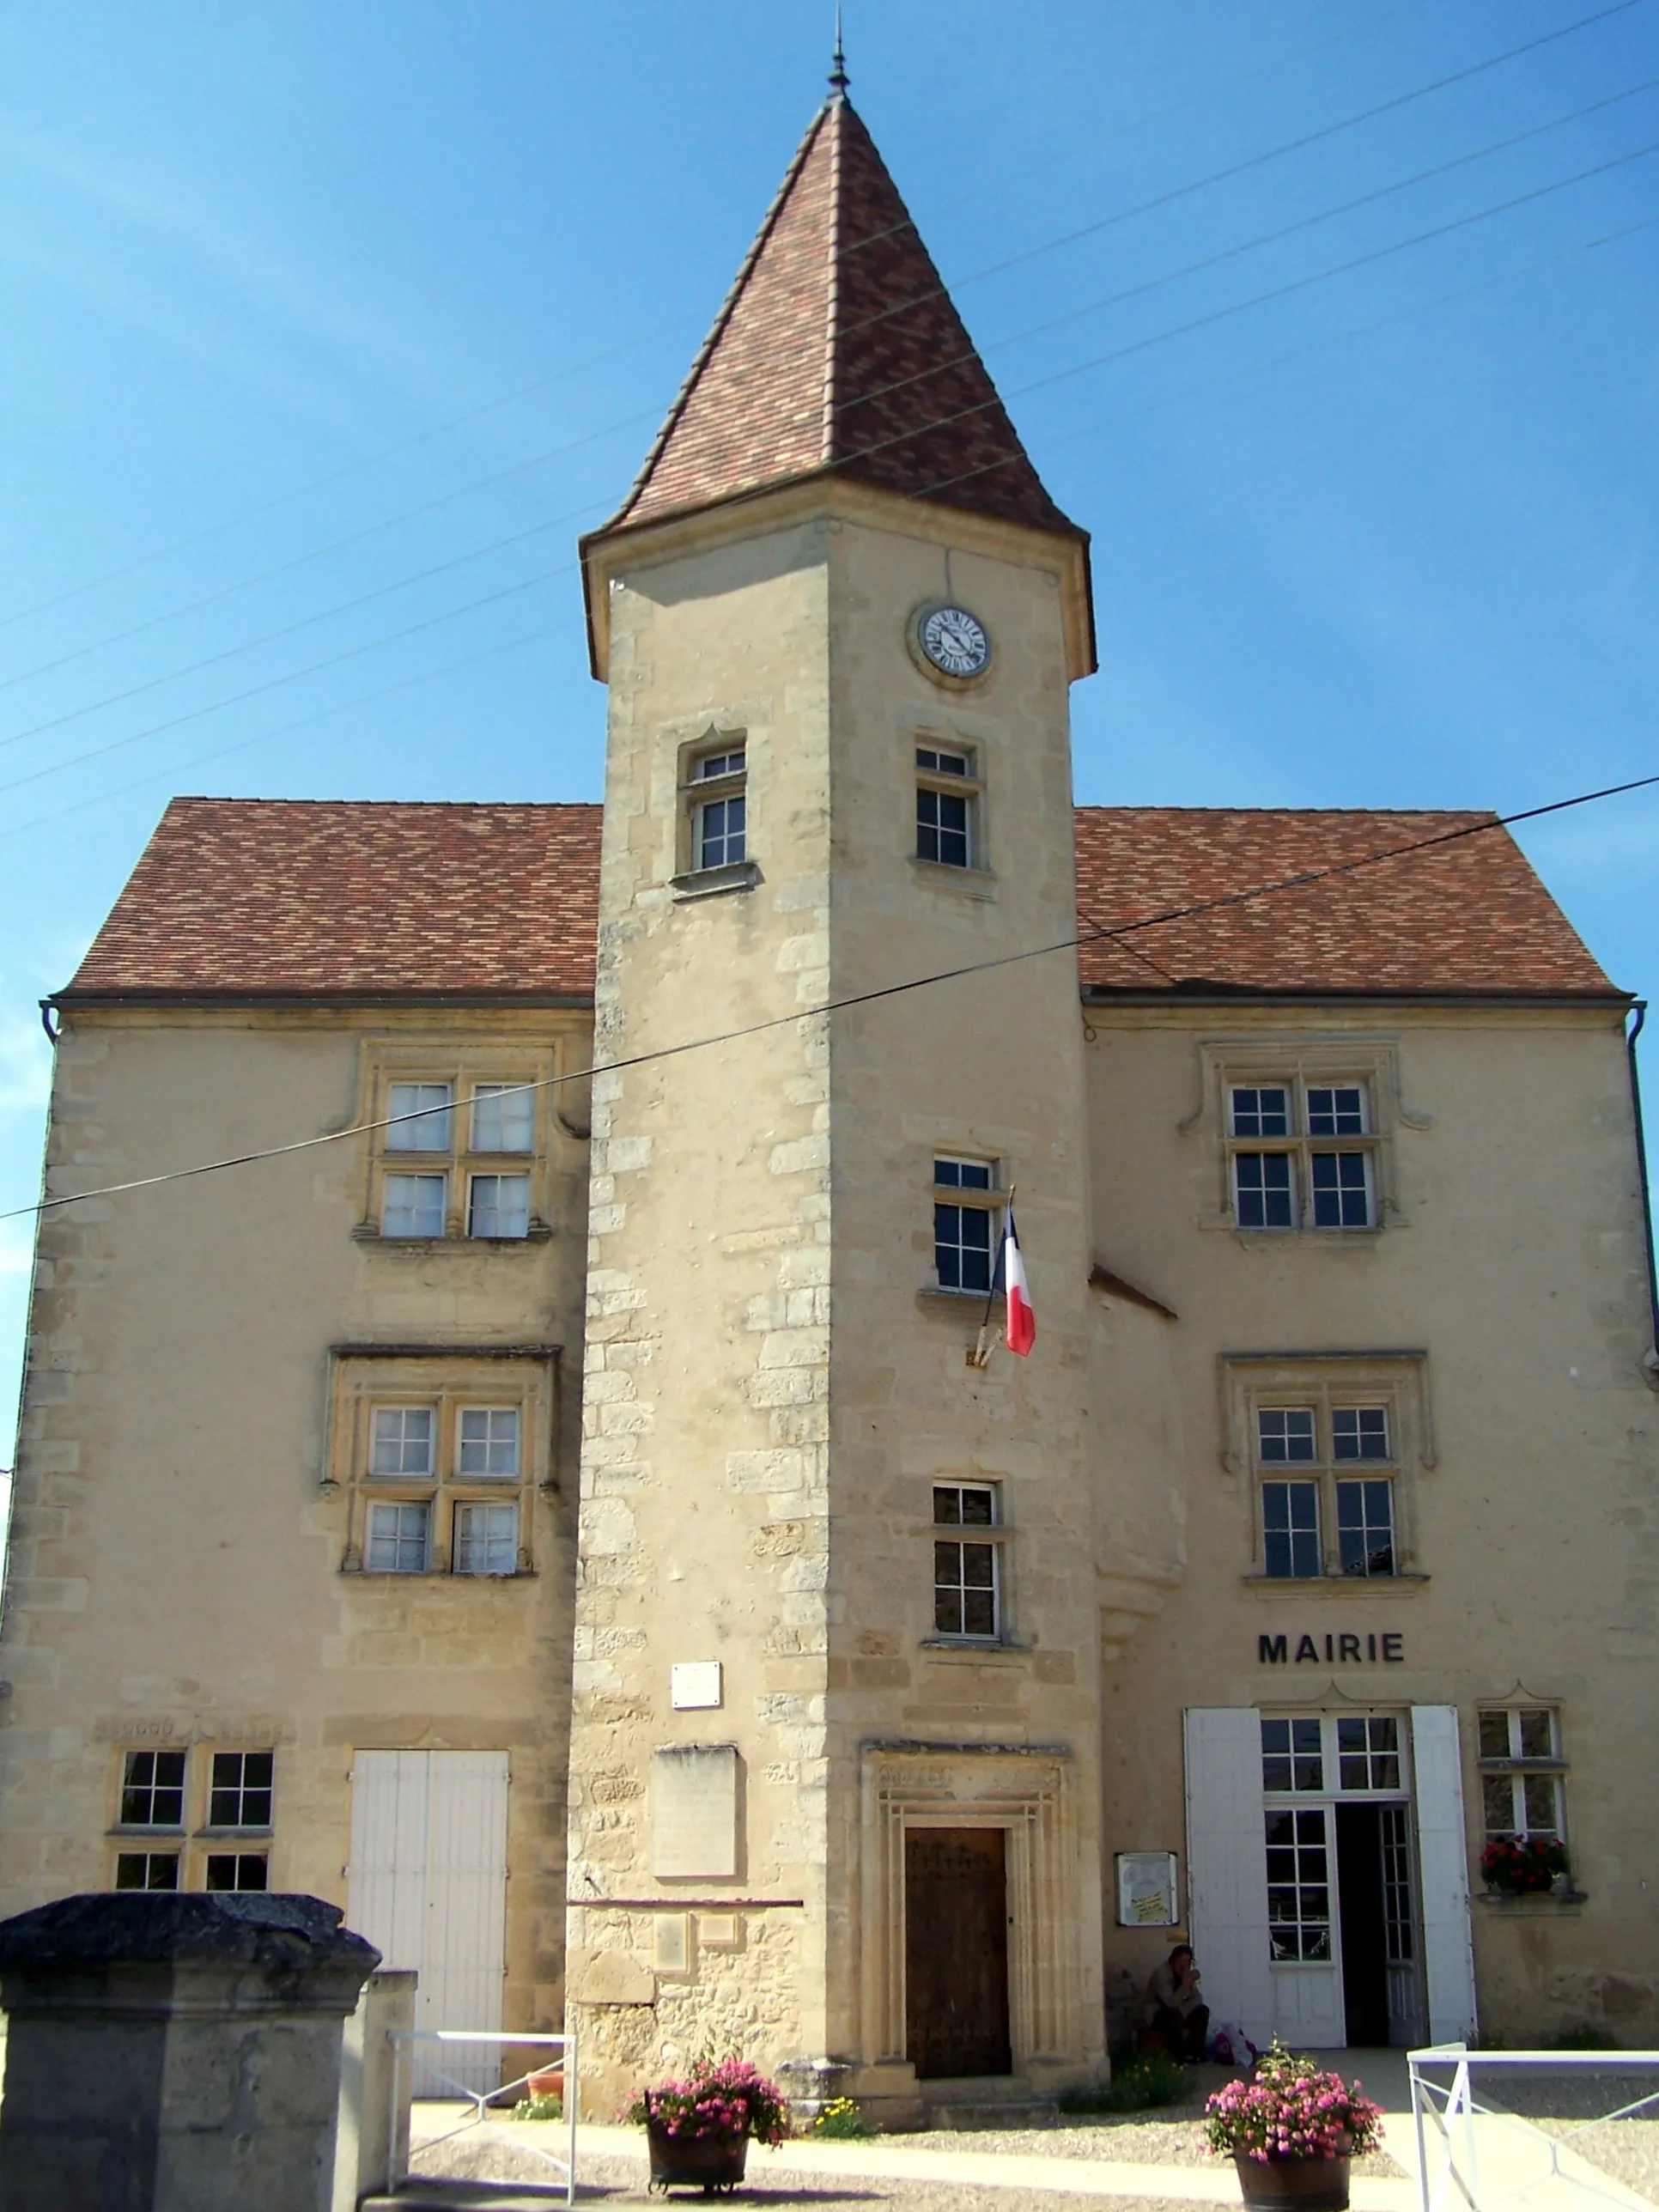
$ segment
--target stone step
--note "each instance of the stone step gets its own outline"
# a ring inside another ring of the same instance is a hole
[[[963,2131],[1046,2128],[1059,2125],[1062,2118],[1054,2100],[975,2100],[928,2101],[927,2124],[928,2128]]]
[[[410,2179],[393,2193],[371,2195],[361,2200],[358,2212],[549,2212],[549,2207],[565,2204],[566,2192],[562,2183],[554,2186],[460,2179],[436,2180]]]

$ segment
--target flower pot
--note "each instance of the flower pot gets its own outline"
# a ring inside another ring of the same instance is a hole
[[[527,2098],[556,2097],[562,2100],[564,2087],[564,2072],[562,2065],[532,2071],[526,2078],[525,2093]]]
[[[661,2124],[653,2120],[647,2124],[652,2187],[701,2187],[706,2194],[734,2190],[744,2179],[749,2137],[746,2133],[735,2138],[717,2136],[686,2137],[671,2136]]]
[[[1346,2212],[1350,2201],[1350,2158],[1345,2155],[1330,2158],[1272,2158],[1264,2161],[1237,2154],[1234,2160],[1245,2206],[1268,2209],[1294,2204],[1305,2212]]]

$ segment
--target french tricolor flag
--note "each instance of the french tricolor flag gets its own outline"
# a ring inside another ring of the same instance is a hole
[[[1008,1349],[1020,1357],[1030,1356],[1036,1336],[1035,1315],[1012,1206],[1006,1216],[1002,1259],[1006,1306],[1006,1339]]]

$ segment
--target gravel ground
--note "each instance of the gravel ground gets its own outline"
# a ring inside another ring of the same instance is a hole
[[[1214,2163],[1196,2128],[1202,2104],[1165,2108],[1157,2118],[1137,2114],[1063,2117],[1060,2125],[1034,2130],[939,2131],[891,2137],[896,2145],[931,2150],[984,2152],[1041,2158],[1045,2156],[1199,2167]],[[1386,2154],[1380,2153],[1353,2161],[1352,2172],[1380,2178],[1405,2179],[1405,2170]]]
[[[897,2212],[1062,2212],[1068,2200],[1047,2191],[963,2186],[957,2183],[922,2184],[860,2178],[839,2184],[817,2174],[807,2176],[775,2175],[717,2202],[736,2205],[823,2207],[890,2206]],[[422,2172],[501,2181],[545,2181],[546,2169],[524,2153],[514,2159],[508,2148],[447,2146],[421,2156]],[[638,2163],[585,2156],[581,2164],[580,2199],[620,2208],[703,2203],[700,2192],[677,2192],[668,2198],[647,2197]],[[1202,2212],[1200,2208],[1164,2198],[1115,2198],[1102,2202],[1102,2212]]]

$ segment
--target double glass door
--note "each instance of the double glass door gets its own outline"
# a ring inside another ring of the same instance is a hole
[[[1261,1717],[1264,1836],[1274,2028],[1287,2043],[1316,2048],[1414,2041],[1422,2033],[1422,2014],[1407,1731],[1402,1716],[1387,1714],[1314,1714]]]

